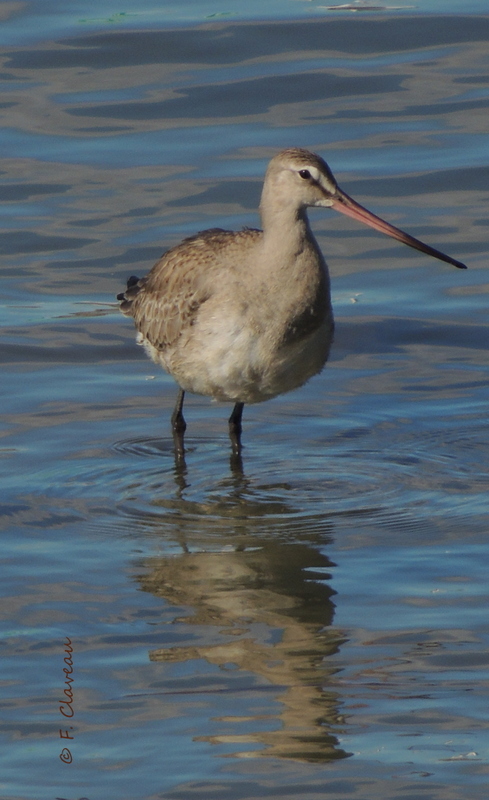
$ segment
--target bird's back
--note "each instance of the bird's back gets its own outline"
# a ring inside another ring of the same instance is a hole
[[[248,252],[260,239],[262,232],[254,229],[246,229],[236,232],[216,228],[206,230],[186,239],[166,252],[156,263],[150,272],[143,279],[130,278],[125,292],[118,296],[121,311],[126,315],[133,317],[137,330],[154,347],[161,351],[174,344],[186,329],[192,325],[202,305],[222,289],[225,282],[232,282],[234,272],[239,272],[240,263],[247,257]]]

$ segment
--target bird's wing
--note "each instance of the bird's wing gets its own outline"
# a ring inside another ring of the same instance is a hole
[[[175,343],[179,337],[193,322],[201,306],[221,288],[220,284],[225,278],[223,265],[228,261],[227,252],[235,249],[240,239],[238,250],[254,242],[261,232],[253,230],[245,230],[238,233],[216,229],[209,229],[187,239],[180,244],[166,252],[145,277],[139,280],[130,278],[125,292],[119,296],[123,313],[133,317],[137,329],[155,348],[162,350]]]

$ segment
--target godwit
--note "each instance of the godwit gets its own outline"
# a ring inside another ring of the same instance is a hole
[[[329,167],[320,157],[304,149],[292,148],[281,152],[271,160],[266,173],[260,205],[263,230],[250,229],[234,232],[216,228],[203,231],[165,252],[146,277],[129,277],[126,291],[118,295],[121,311],[134,319],[138,332],[137,341],[144,346],[149,356],[173,376],[180,388],[172,417],[172,424],[177,454],[183,455],[183,436],[186,426],[182,411],[185,391],[206,395],[216,400],[234,402],[234,408],[229,419],[229,432],[234,453],[240,453],[241,419],[244,404],[260,402],[300,386],[322,369],[328,358],[334,330],[328,268],[310,228],[307,213],[307,207],[332,208],[427,254],[463,269],[465,265],[394,227],[358,204],[339,188]]]

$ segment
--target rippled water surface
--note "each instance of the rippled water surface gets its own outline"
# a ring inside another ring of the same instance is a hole
[[[0,796],[6,800],[156,800],[237,800],[269,798],[371,800],[486,800],[489,767],[488,728],[488,365],[489,21],[482,4],[426,3],[416,8],[402,3],[354,4],[355,13],[316,2],[214,3],[76,3],[2,3],[1,129],[2,379],[2,688]],[[243,464],[230,457],[226,407],[189,396],[186,464],[175,465],[169,422],[176,386],[136,348],[131,323],[119,314],[113,299],[131,273],[144,274],[164,249],[201,228],[256,226],[261,183],[268,158],[290,144],[309,148],[325,156],[345,190],[380,215],[469,265],[466,273],[411,251],[339,215],[315,210],[310,219],[331,268],[337,333],[329,365],[303,389],[245,410]]]

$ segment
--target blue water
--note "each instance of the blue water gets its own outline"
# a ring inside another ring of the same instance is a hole
[[[488,261],[487,14],[481,2],[378,3],[384,10],[331,11],[315,0],[256,2],[120,3],[5,2],[2,17],[0,238],[3,383],[0,424],[2,468],[2,689],[0,795],[7,800],[103,798],[118,800],[343,797],[349,800],[485,800],[487,795],[488,547]],[[226,406],[188,396],[185,465],[175,464],[169,422],[177,387],[136,348],[131,322],[121,316],[113,300],[130,274],[144,274],[167,247],[202,228],[255,226],[265,164],[281,147],[306,146],[326,158],[343,188],[373,211],[469,265],[466,273],[430,259],[343,218],[315,209],[310,220],[330,267],[337,334],[328,366],[302,390],[245,409],[243,466],[230,457]],[[73,717],[62,716],[66,641],[72,642]],[[71,763],[59,758],[68,746]]]
[[[238,3],[234,0],[188,0],[184,3],[148,0],[141,9],[130,0],[119,0],[115,5],[104,0],[72,0],[68,5],[57,0],[32,0],[27,11],[18,3],[8,3],[2,26],[2,37],[5,44],[14,45],[68,36],[79,30],[89,32],[116,29],[141,31],[150,28],[167,28],[184,25],[196,25],[207,22],[216,24],[246,20],[277,20],[362,15],[370,16],[383,10],[399,16],[415,13],[420,14],[486,14],[485,0],[473,0],[469,2],[458,0],[423,0],[413,3],[403,0],[382,0],[372,3],[355,0],[349,4],[333,1],[329,3],[317,0],[268,0],[266,5],[258,0],[250,0],[246,3]],[[373,5],[379,10],[371,11]],[[334,8],[343,5],[347,8]]]

